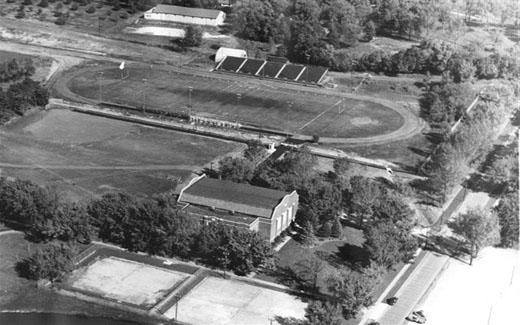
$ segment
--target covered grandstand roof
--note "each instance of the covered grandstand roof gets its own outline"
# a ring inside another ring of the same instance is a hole
[[[219,71],[223,71],[254,75],[255,76],[271,78],[305,83],[322,84],[328,71],[325,67],[295,64],[254,59],[230,56],[227,56],[216,66],[215,70]]]

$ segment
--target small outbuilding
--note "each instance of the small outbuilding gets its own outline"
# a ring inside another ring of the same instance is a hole
[[[218,63],[228,56],[244,58],[247,58],[247,54],[245,50],[232,48],[220,47],[215,54],[215,62]]]
[[[157,5],[157,6],[145,12],[144,17],[146,20],[167,21],[178,23],[202,25],[207,26],[220,26],[224,24],[225,17],[225,13],[221,11],[208,9],[196,8],[168,5]]]

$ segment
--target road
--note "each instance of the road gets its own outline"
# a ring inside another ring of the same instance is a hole
[[[412,312],[415,307],[432,286],[441,272],[447,265],[449,260],[449,256],[431,252],[427,252],[419,263],[414,271],[406,280],[396,293],[395,296],[399,298],[398,302],[393,306],[385,305],[386,307],[379,309],[380,316],[377,318],[381,325],[399,325],[406,322],[405,318]]]

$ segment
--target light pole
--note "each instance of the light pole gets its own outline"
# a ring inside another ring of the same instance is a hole
[[[103,102],[102,101],[102,83],[103,71],[100,71],[99,74],[98,82],[99,88],[98,95],[99,99],[99,103]]]
[[[191,115],[192,99],[192,93],[193,87],[191,86],[188,87],[189,95],[189,101],[188,106],[190,109],[190,113]]]
[[[147,80],[148,79],[144,78],[142,79],[144,84],[143,89],[143,113],[145,113],[146,105],[146,84]]]

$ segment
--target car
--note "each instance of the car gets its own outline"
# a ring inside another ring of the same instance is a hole
[[[406,317],[406,320],[418,323],[418,324],[422,324],[426,323],[426,318],[424,312],[421,310],[417,311],[413,311],[410,315]]]
[[[398,297],[393,296],[395,297],[391,297],[387,299],[386,300],[387,304],[391,306],[395,305],[397,303],[398,299]]]

